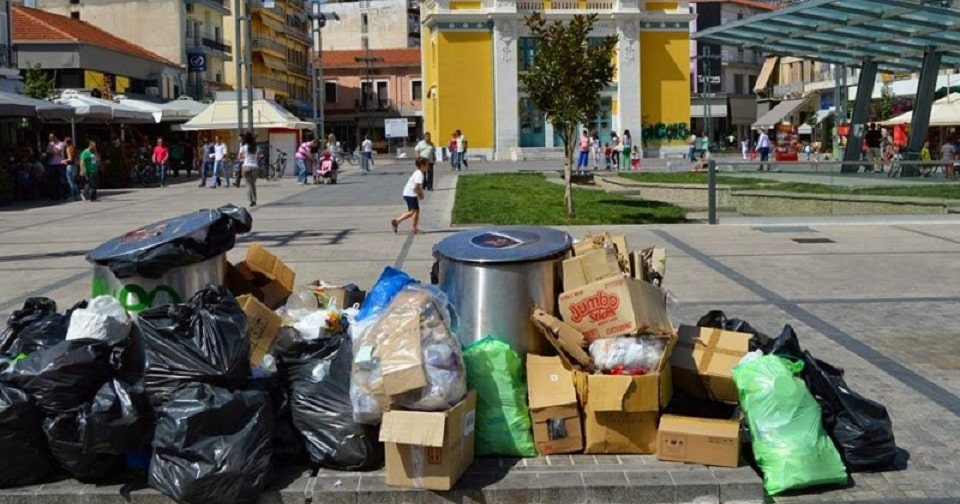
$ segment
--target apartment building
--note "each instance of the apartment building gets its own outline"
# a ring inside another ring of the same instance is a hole
[[[328,9],[337,13],[341,20],[334,22],[328,22],[322,31],[323,51],[397,49],[407,47],[418,47],[420,43],[420,0],[363,0],[353,2],[331,2],[326,5]]]
[[[313,113],[311,97],[310,57],[312,38],[309,18],[310,0],[244,0],[250,6],[253,87],[263,90],[266,98],[280,103],[302,117],[311,117]],[[226,82],[232,86],[237,86],[235,65],[230,65],[225,70]],[[234,17],[224,22],[228,38],[234,41]],[[241,15],[245,13],[232,13],[233,16]]]
[[[188,95],[197,99],[212,98],[217,90],[225,88],[225,69],[233,59],[233,47],[225,33],[225,17],[231,15],[232,0],[26,0],[25,5],[75,19],[83,20],[120,38],[129,41],[179,65],[180,71],[177,76],[158,75],[150,89],[172,89],[174,95]]]

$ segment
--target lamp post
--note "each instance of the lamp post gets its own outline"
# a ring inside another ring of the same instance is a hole
[[[235,42],[237,46],[236,51],[238,55],[235,61],[237,101],[237,121],[239,134],[244,131],[243,113],[244,107],[244,88],[246,88],[247,130],[252,133],[254,128],[253,113],[253,92],[252,55],[251,0],[234,0],[235,22]],[[273,7],[273,0],[263,0],[263,8]],[[245,23],[245,30],[241,39],[242,28]],[[242,74],[245,66],[246,74]]]
[[[324,13],[320,11],[323,0],[311,0],[311,12],[304,17],[311,22],[312,49],[317,57],[311,59],[311,89],[313,113],[313,121],[316,126],[318,138],[323,137],[325,133],[325,116],[323,107],[325,103],[325,89],[323,81],[323,69],[321,29],[325,27],[328,17],[339,22],[340,18],[337,13]]]

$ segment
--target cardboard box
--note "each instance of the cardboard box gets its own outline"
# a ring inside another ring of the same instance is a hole
[[[607,249],[596,249],[563,261],[563,287],[564,291],[572,290],[606,278],[617,277],[622,275],[620,264],[616,251]]]
[[[476,394],[471,390],[465,399],[445,412],[388,411],[384,413],[379,440],[385,444],[386,484],[393,486],[443,491],[450,490],[474,460]]]
[[[630,253],[630,264],[632,277],[661,287],[665,276],[666,262],[666,252],[664,248],[654,247],[649,247],[639,251],[634,251]]]
[[[284,305],[288,297],[292,294],[295,283],[295,273],[277,257],[258,244],[251,244],[247,252],[246,258],[237,264],[228,266],[227,277],[228,287],[235,296],[249,294],[255,297],[271,309],[276,309]]]
[[[738,392],[733,380],[733,368],[749,350],[750,334],[740,333],[711,328],[681,326],[677,344],[671,356],[675,387],[693,396],[719,401],[734,403],[738,402]]]
[[[282,317],[271,310],[252,295],[242,295],[236,298],[247,317],[247,337],[250,343],[250,358],[252,366],[260,366],[264,355],[271,350],[282,325]]]
[[[307,285],[318,298],[318,306],[322,309],[329,309],[329,302],[335,300],[337,308],[340,310],[351,307],[357,304],[362,304],[365,299],[366,291],[361,290],[355,286],[349,290],[346,286],[332,286],[319,280],[308,283]]]
[[[657,452],[658,460],[665,461],[686,462],[725,467],[738,467],[740,458],[740,422],[735,420],[708,419],[668,415],[664,415],[660,421]]]
[[[584,348],[586,341],[582,334],[567,324],[540,309],[535,309],[531,317],[533,323],[556,350],[567,369],[592,369],[592,359]]]
[[[533,427],[534,438],[538,453],[543,455],[580,452],[583,448],[583,440],[579,409],[572,373],[566,368],[559,357],[550,357],[528,354],[526,360],[527,379],[530,411]]]
[[[658,368],[658,372],[640,376],[626,376],[591,374],[578,371],[574,373],[576,387],[584,412],[585,453],[653,454],[656,450],[657,432],[657,421],[660,409],[669,403],[673,393],[670,356],[676,341],[676,337],[668,337]]]
[[[559,306],[563,321],[580,331],[590,341],[597,339],[637,333],[661,335],[672,335],[674,330],[666,310],[666,295],[660,288],[636,279],[620,277],[599,281],[580,288],[564,292],[559,296]]]
[[[588,234],[584,239],[574,243],[573,248],[575,255],[582,255],[592,250],[603,249],[604,244],[607,242],[613,243],[616,251],[623,264],[629,265],[629,261],[628,257],[629,251],[625,235],[612,235],[608,232],[604,232],[599,234]]]

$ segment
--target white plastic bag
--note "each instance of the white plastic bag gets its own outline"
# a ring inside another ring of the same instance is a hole
[[[617,337],[619,338],[599,339],[590,344],[589,352],[598,370],[605,372],[620,370],[618,374],[631,375],[652,373],[656,371],[664,351],[664,339],[653,337]]]
[[[86,339],[95,339],[103,341],[117,341],[127,338],[132,327],[132,322],[127,313],[116,299],[110,296],[104,295],[95,298],[89,303],[87,308],[75,310],[71,316],[66,338],[67,340]]]

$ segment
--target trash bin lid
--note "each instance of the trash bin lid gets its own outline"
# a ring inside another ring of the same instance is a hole
[[[195,212],[153,223],[112,239],[102,244],[87,255],[87,260],[96,264],[108,266],[118,278],[136,275],[157,278],[170,268],[198,263],[227,251],[234,246],[236,234],[249,231],[252,219],[245,209],[229,205],[217,209]]]
[[[502,226],[500,227],[489,227],[464,231],[445,238],[435,246],[434,253],[454,261],[484,263],[500,263],[533,261],[557,255],[571,249],[572,239],[566,232],[546,227],[520,226]]]

